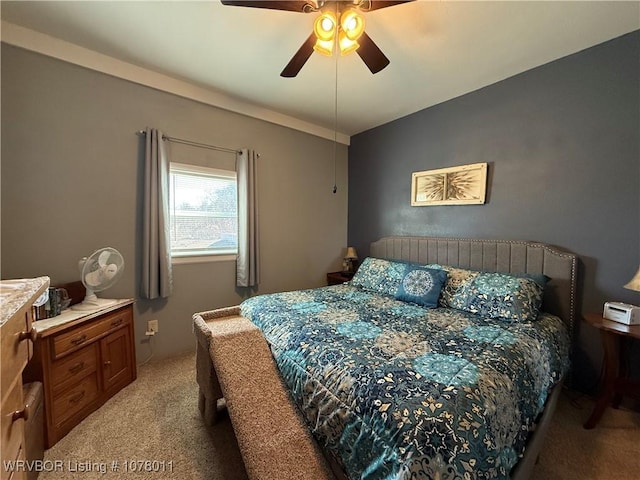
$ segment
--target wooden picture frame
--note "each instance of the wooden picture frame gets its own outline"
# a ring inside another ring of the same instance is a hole
[[[476,163],[466,165],[416,172],[412,173],[411,194],[411,206],[452,205],[477,204],[484,204],[486,197],[487,163]]]

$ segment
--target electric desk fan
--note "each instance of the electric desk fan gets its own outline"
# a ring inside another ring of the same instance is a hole
[[[122,274],[124,269],[124,260],[122,255],[116,249],[109,247],[105,247],[97,250],[88,257],[84,257],[79,261],[78,265],[81,272],[81,279],[86,289],[86,293],[84,301],[71,307],[74,310],[95,310],[101,308],[107,307],[118,302],[114,299],[104,299],[96,297],[96,292],[100,292],[109,288],[115,284]]]

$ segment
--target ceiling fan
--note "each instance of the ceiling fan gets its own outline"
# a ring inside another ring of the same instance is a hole
[[[391,62],[364,30],[364,20],[360,13],[376,10],[410,2],[414,0],[292,0],[221,0],[222,5],[249,7],[299,12],[300,13],[319,13],[314,24],[314,30],[285,67],[280,75],[284,77],[295,77],[314,51],[331,57],[335,45],[343,55],[356,51],[368,68],[374,74],[385,68]]]

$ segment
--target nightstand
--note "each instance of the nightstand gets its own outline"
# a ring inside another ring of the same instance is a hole
[[[340,271],[336,272],[329,272],[326,276],[328,285],[332,285],[341,284],[350,281],[353,277],[354,273],[347,273]]]
[[[584,425],[585,430],[594,428],[609,405],[619,406],[622,396],[630,396],[640,400],[640,382],[631,381],[627,376],[627,341],[632,338],[640,339],[640,325],[627,325],[606,319],[599,313],[583,315],[585,322],[594,327],[599,329],[604,351],[604,371],[596,404],[591,415]]]

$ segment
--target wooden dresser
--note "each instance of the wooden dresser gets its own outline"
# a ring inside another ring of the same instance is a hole
[[[22,466],[11,468],[9,462],[25,459],[24,423],[28,414],[23,402],[22,373],[33,352],[32,338],[34,333],[32,325],[32,305],[49,287],[49,277],[39,277],[32,279],[10,280],[0,281],[0,368],[1,397],[0,412],[2,465],[0,476],[2,480],[8,479],[15,480],[26,478],[26,469]]]
[[[136,378],[136,372],[133,319],[133,300],[120,300],[114,305],[91,312],[81,312],[66,310],[59,316],[36,322],[34,328],[36,332],[34,355],[25,372],[25,379],[43,382],[45,415],[45,446],[50,448],[86,417],[101,406],[112,396]]]

